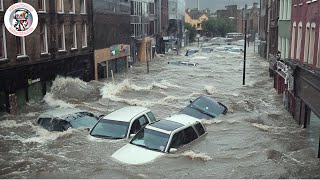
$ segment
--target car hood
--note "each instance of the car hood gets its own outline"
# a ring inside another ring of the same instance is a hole
[[[112,157],[119,161],[123,163],[135,165],[143,164],[148,163],[165,154],[163,153],[150,150],[137,146],[130,144],[128,144],[126,145],[117,151],[112,155]]]

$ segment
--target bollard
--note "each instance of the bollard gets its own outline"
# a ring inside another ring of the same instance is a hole
[[[111,70],[111,74],[113,83],[114,83],[114,75],[113,70]]]

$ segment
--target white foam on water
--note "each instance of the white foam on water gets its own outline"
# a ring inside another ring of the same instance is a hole
[[[18,123],[14,120],[2,120],[4,121],[0,121],[0,127],[5,128],[15,128],[27,126],[33,126],[33,124],[29,121],[24,122],[20,123]]]
[[[201,122],[205,125],[207,125],[220,124],[225,121],[219,120],[205,120]]]
[[[272,127],[270,126],[265,125],[256,123],[252,123],[252,127],[253,126],[263,131],[267,131],[265,132],[271,131]]]
[[[24,139],[25,138],[19,139],[19,140],[24,143],[36,142],[41,144],[45,143],[49,141],[53,141],[62,138],[67,138],[71,136],[73,132],[78,131],[75,129],[71,129],[71,128],[66,131],[62,132],[50,132],[43,128],[38,126],[33,126],[33,128],[36,134],[35,134],[36,136]]]
[[[192,160],[196,160],[207,161],[212,160],[212,158],[204,153],[196,153],[193,151],[187,151],[181,154],[181,156],[182,156]]]
[[[87,82],[85,82],[81,80],[78,78],[64,77],[58,76],[53,82],[51,89],[52,92],[64,92],[65,89],[69,82],[71,84],[76,84],[79,89],[85,90],[89,88],[91,88],[90,87]]]
[[[73,108],[76,106],[73,104],[71,104],[62,100],[56,99],[54,98],[52,93],[47,93],[44,97],[43,99],[48,105],[52,107],[67,108]]]
[[[204,56],[195,56],[190,59],[195,60],[205,60],[210,59],[208,57]]]

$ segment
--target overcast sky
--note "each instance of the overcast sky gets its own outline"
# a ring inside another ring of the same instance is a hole
[[[201,10],[207,8],[209,8],[214,12],[219,9],[225,9],[223,8],[227,5],[231,5],[235,4],[243,6],[246,4],[250,5],[254,2],[260,3],[260,0],[200,0],[200,8]],[[197,6],[197,0],[186,0],[186,8],[196,8]]]

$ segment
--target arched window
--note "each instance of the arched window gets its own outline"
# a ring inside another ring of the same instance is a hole
[[[300,60],[301,56],[301,50],[302,36],[302,22],[300,22],[298,26],[298,36],[297,47],[296,54],[296,58]]]
[[[309,45],[310,39],[310,23],[307,23],[306,27],[305,36],[304,52],[304,63],[308,63],[308,59],[309,47],[310,43]]]
[[[294,59],[295,59],[295,50],[294,52],[295,48],[295,46],[296,42],[295,44],[296,38],[296,22],[294,22],[292,28],[293,26],[292,30],[291,41],[291,58]]]
[[[309,47],[308,62],[309,64],[313,64],[314,59],[314,55],[315,39],[315,31],[316,25],[317,24],[313,23],[311,25],[310,34]]]

